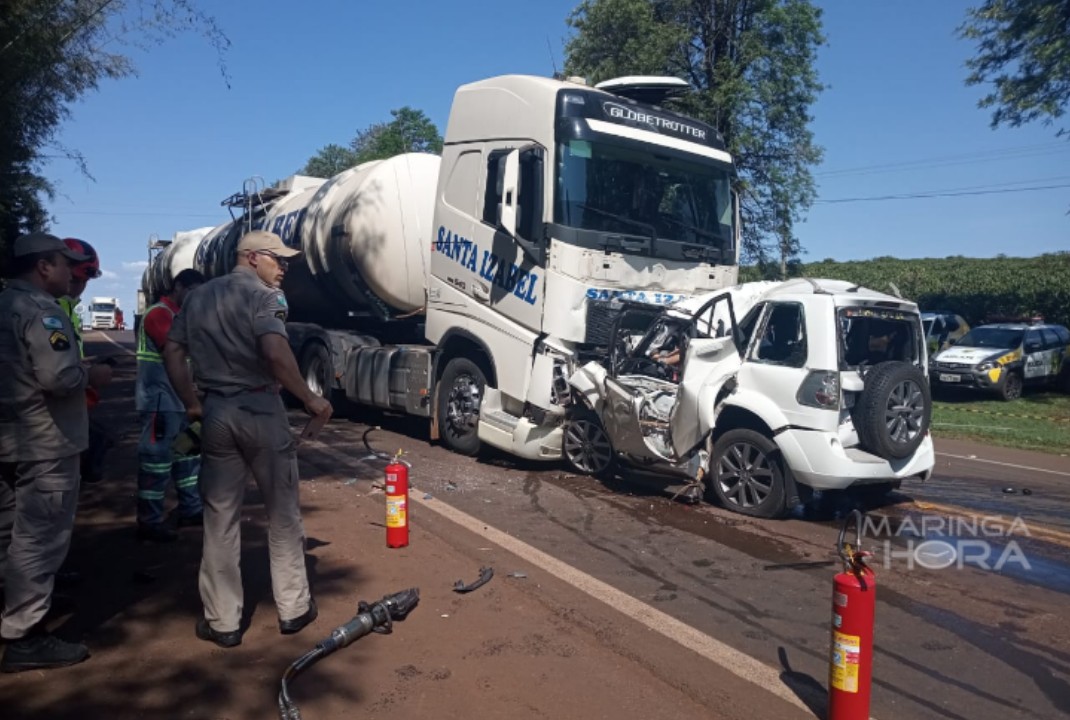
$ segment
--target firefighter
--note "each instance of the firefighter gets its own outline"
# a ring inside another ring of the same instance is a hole
[[[205,612],[196,625],[196,636],[225,648],[240,645],[243,592],[240,569],[240,520],[245,487],[250,474],[258,485],[268,516],[271,578],[281,634],[296,633],[315,620],[318,611],[310,593],[304,555],[304,532],[300,514],[296,447],[279,391],[279,384],[302,402],[309,415],[331,417],[331,403],[309,390],[300,373],[286,336],[287,302],[279,288],[289,259],[299,254],[273,233],[255,230],[243,236],[237,247],[237,265],[229,275],[211,280],[188,297],[172,328],[163,354],[167,372],[192,421],[203,416],[201,486],[204,503],[204,540],[199,586]],[[186,358],[191,358],[197,388],[206,393],[203,408],[196,394]]]
[[[169,542],[177,539],[177,533],[164,522],[164,501],[166,488],[173,479],[179,501],[176,510],[178,528],[202,525],[202,502],[198,485],[200,454],[177,455],[171,451],[176,438],[188,427],[185,408],[168,379],[161,354],[174,320],[189,293],[204,282],[204,278],[197,270],[186,269],[174,278],[172,292],[147,309],[139,327],[137,342],[137,372],[135,401],[142,427],[138,449],[139,463],[137,517],[137,538],[157,542]]]
[[[77,309],[89,281],[100,277],[102,273],[98,253],[89,242],[73,238],[67,238],[62,241],[74,253],[87,256],[87,261],[72,264],[70,291],[58,300],[72,322],[80,358],[84,358],[84,344],[81,332],[82,324]],[[93,411],[99,402],[99,395],[95,388],[89,387],[86,391],[86,399],[90,413],[89,446],[81,458],[81,474],[82,482],[92,484],[100,481],[103,477],[104,461],[107,451],[113,444],[110,434],[97,419]],[[105,361],[112,365],[114,361]]]
[[[14,244],[13,279],[0,295],[0,496],[0,565],[3,569],[5,603],[0,624],[0,635],[7,644],[0,670],[10,672],[66,666],[86,660],[89,653],[85,645],[63,641],[46,632],[41,623],[51,605],[55,576],[69,549],[76,508],[79,480],[79,455],[88,445],[88,419],[84,393],[86,386],[101,387],[111,380],[111,368],[105,365],[83,366],[70,320],[56,300],[70,292],[71,264],[85,262],[88,256],[71,251],[60,239],[42,232],[19,237]]]
[[[68,238],[63,241],[73,253],[87,256],[87,260],[83,262],[72,264],[71,271],[72,278],[69,293],[60,298],[59,302],[70,318],[74,329],[80,355],[84,357],[83,340],[81,334],[82,325],[80,316],[77,312],[77,307],[86,289],[89,280],[101,277],[99,257],[93,246],[87,242],[72,238]]]

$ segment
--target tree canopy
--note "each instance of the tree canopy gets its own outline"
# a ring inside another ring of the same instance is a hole
[[[575,32],[566,45],[566,70],[594,82],[625,75],[672,75],[689,81],[695,91],[674,101],[672,108],[713,125],[723,137],[740,173],[737,185],[741,198],[744,261],[791,260],[801,251],[793,229],[816,197],[811,169],[823,156],[810,131],[810,108],[823,88],[814,66],[818,47],[824,42],[820,10],[807,0],[584,0],[567,19]]]
[[[144,47],[183,32],[194,31],[204,35],[219,54],[221,71],[226,79],[222,56],[230,43],[211,17],[198,9],[194,0],[4,0],[0,5],[0,250],[24,232],[47,229],[49,219],[44,203],[55,191],[41,170],[45,159],[59,157],[74,161],[88,177],[89,164],[76,149],[66,148],[56,141],[59,128],[70,116],[72,103],[99,86],[102,81],[126,77],[137,73],[132,61],[121,51],[125,47]]]
[[[443,140],[436,126],[422,111],[406,106],[390,111],[393,118],[390,122],[375,123],[362,130],[358,130],[348,148],[333,144],[323,147],[306,164],[300,173],[314,177],[329,178],[349,168],[372,160],[383,159],[410,152],[442,153]]]
[[[1070,106],[1070,0],[986,0],[980,7],[969,9],[965,23],[959,29],[960,37],[977,42],[977,54],[966,63],[970,72],[966,81],[968,85],[989,85],[991,90],[979,101],[980,108],[992,108],[992,126],[1008,125],[1014,127],[1037,120],[1050,124],[1065,114]],[[1058,134],[1070,132],[1063,127]]]

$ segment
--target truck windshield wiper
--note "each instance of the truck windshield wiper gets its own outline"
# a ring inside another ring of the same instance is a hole
[[[693,232],[698,235],[717,240],[722,240],[720,234],[694,226],[679,220],[672,216],[661,212],[660,217],[680,227]]]
[[[600,215],[644,229],[649,233],[652,242],[657,240],[656,230],[653,225],[642,222],[623,215],[604,210],[584,203],[576,203],[577,207],[593,212]]]

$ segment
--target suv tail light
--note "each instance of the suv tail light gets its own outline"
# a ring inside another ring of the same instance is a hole
[[[825,409],[838,410],[840,406],[841,390],[839,373],[834,371],[816,370],[810,372],[800,386],[796,398],[801,405]]]

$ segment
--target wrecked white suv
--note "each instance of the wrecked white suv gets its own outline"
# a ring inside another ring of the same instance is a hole
[[[743,514],[779,518],[813,489],[824,490],[866,486],[878,492],[897,487],[904,478],[928,479],[935,461],[929,430],[931,407],[924,333],[916,304],[840,281],[803,279],[780,282],[747,283],[661,309],[638,303],[619,303],[607,361],[586,363],[568,378],[576,401],[565,431],[564,454],[575,471],[597,475],[609,474],[619,460],[684,476],[711,501]]]

